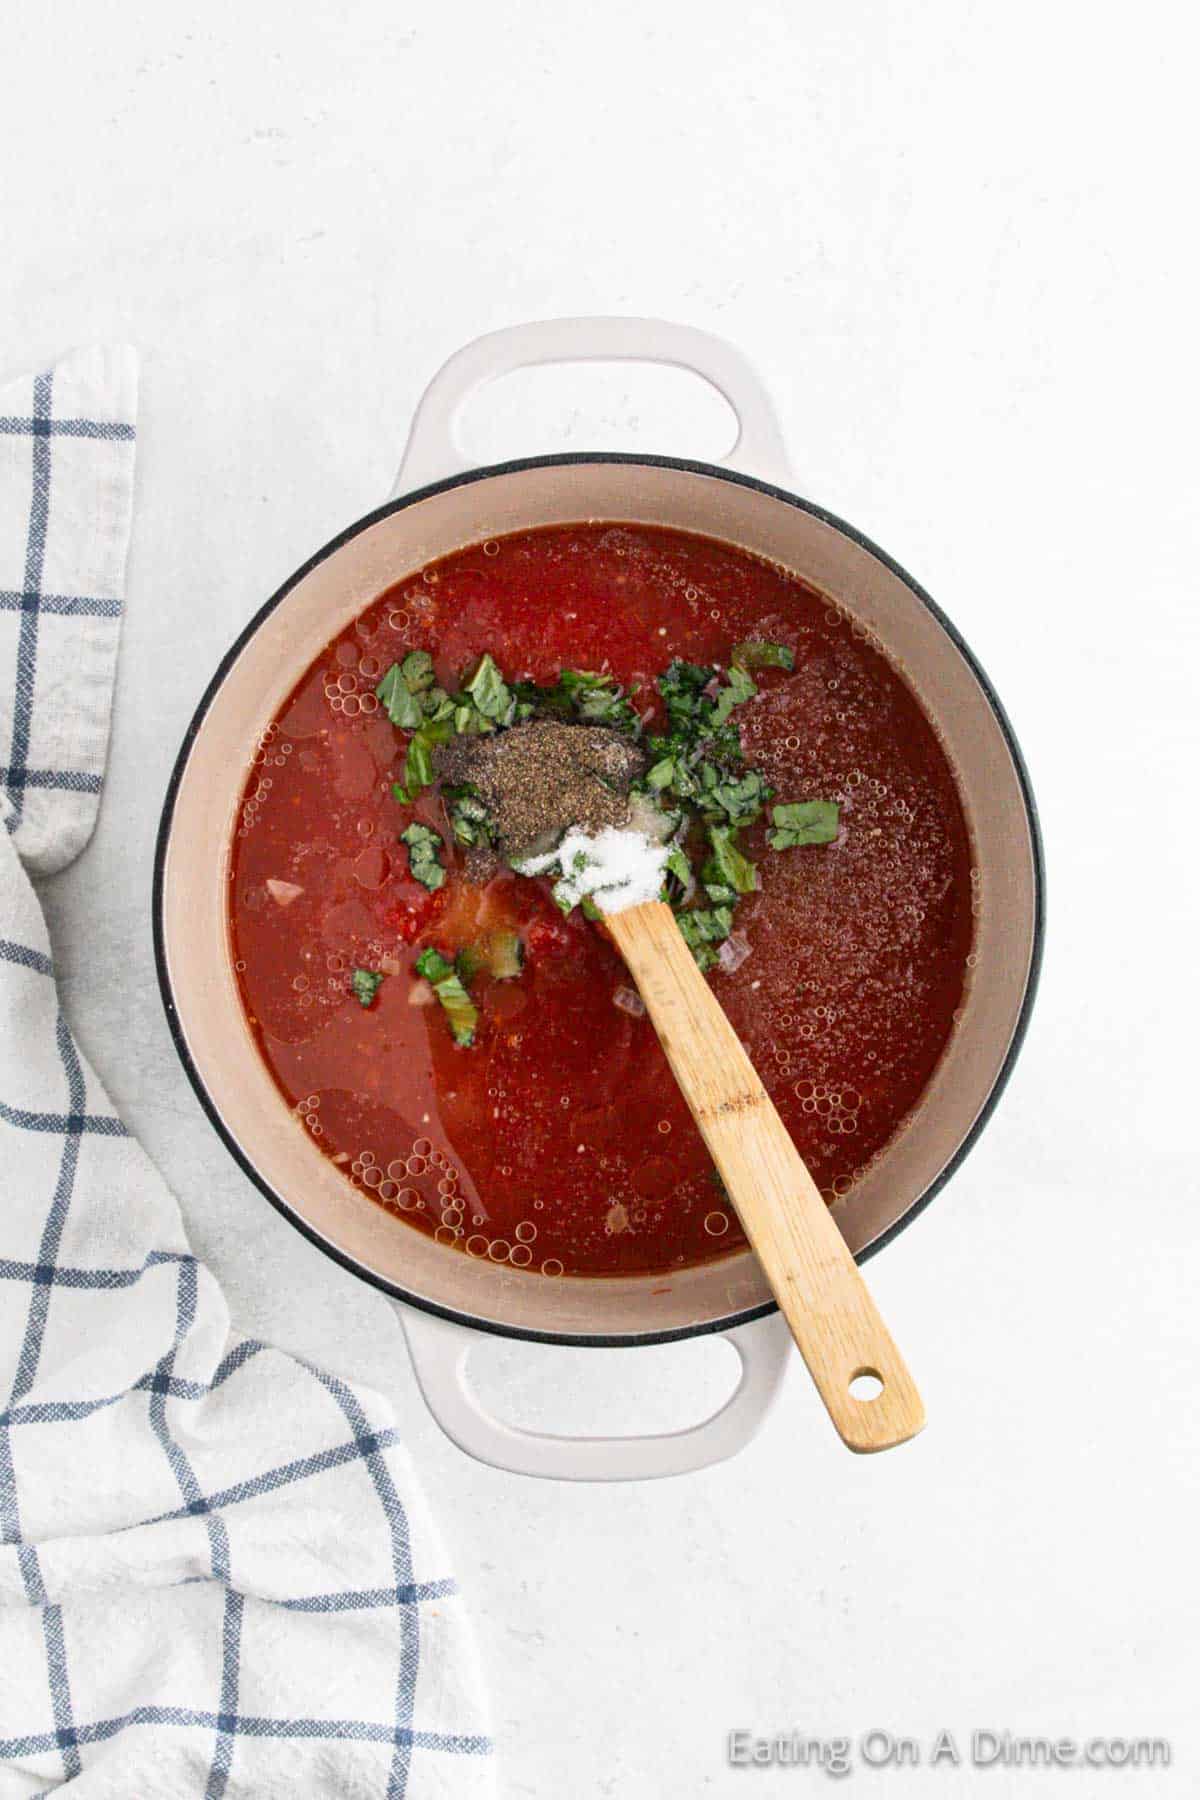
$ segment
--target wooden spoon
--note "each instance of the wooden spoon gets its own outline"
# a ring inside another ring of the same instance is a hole
[[[849,1449],[865,1453],[892,1447],[914,1437],[926,1422],[921,1398],[828,1208],[733,1029],[685,943],[669,907],[657,900],[608,915],[606,923],[637,985],[673,1071],[780,1308],[838,1432]],[[865,1376],[873,1397],[859,1398],[851,1387]]]

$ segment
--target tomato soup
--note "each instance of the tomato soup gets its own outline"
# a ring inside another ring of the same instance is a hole
[[[764,815],[740,833],[759,883],[738,905],[733,948],[707,976],[827,1200],[846,1194],[915,1108],[946,1045],[960,1004],[972,934],[971,846],[953,773],[923,709],[866,632],[797,578],[732,546],[673,530],[608,523],[526,531],[453,554],[383,595],[315,661],[263,736],[235,826],[230,908],[233,956],[249,1026],[296,1123],[365,1195],[448,1248],[547,1276],[667,1272],[729,1254],[745,1241],[625,969],[599,922],[555,906],[548,881],[502,871],[473,881],[436,786],[405,794],[405,734],[392,724],[375,691],[395,662],[424,650],[446,690],[487,653],[511,679],[553,684],[565,668],[611,674],[654,732],[662,708],[655,683],[673,659],[724,666],[739,640],[787,645],[794,666],[755,670],[756,691],[734,715],[743,755],[783,799],[837,802],[836,840],[775,853]],[[470,989],[478,1020],[469,1046],[456,1041],[416,960],[429,948],[446,958],[498,933],[521,946],[518,979],[479,970]],[[441,836],[445,875],[432,890],[399,836],[417,822]],[[355,988],[355,971],[372,970],[369,994]]]

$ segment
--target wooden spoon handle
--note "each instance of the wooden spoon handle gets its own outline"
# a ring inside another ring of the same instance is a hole
[[[699,969],[667,905],[655,901],[608,916],[607,925],[636,982],[670,1064],[809,1371],[843,1441],[854,1451],[876,1451],[904,1442],[922,1429],[926,1418],[920,1396],[832,1216],[733,1029]],[[850,1386],[862,1374],[883,1383],[872,1398],[858,1399]]]

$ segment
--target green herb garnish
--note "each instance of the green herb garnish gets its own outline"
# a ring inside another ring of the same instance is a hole
[[[531,682],[519,682],[514,685],[517,717],[520,722],[533,717],[549,717],[578,720],[585,723],[605,726],[633,736],[640,734],[641,722],[629,698],[611,675],[590,671],[563,670],[556,684],[544,686]]]
[[[694,908],[677,914],[677,922],[681,933],[701,968],[706,970],[717,964],[718,956],[714,947],[729,937],[733,921],[732,906],[724,905],[706,909]]]
[[[713,700],[708,718],[708,725],[714,729],[726,725],[734,707],[755,696],[758,692],[756,685],[742,669],[735,666],[730,668],[728,685],[721,689]]]
[[[439,834],[431,828],[418,822],[412,822],[400,836],[400,840],[408,847],[410,870],[412,877],[432,892],[442,886],[446,878],[439,854],[444,845]]]
[[[434,676],[432,657],[425,651],[414,651],[388,669],[375,691],[391,722],[401,729],[415,730],[421,726],[430,709],[421,697],[433,688]],[[445,698],[440,689],[435,691],[441,700]]]
[[[415,966],[417,973],[429,981],[446,1015],[455,1043],[463,1047],[471,1047],[479,1015],[454,966],[435,949],[428,948],[418,956]]]
[[[370,1007],[385,976],[380,973],[362,968],[355,968],[351,975],[351,988],[360,1005],[366,1008]]]
[[[836,802],[817,800],[804,802],[779,804],[772,808],[772,818],[775,829],[768,832],[768,841],[774,850],[779,851],[806,845],[826,844],[835,840],[839,827],[839,808]]]
[[[394,724],[410,733],[402,780],[392,788],[397,800],[408,804],[434,781],[433,749],[453,736],[497,732],[532,718],[552,718],[603,726],[642,741],[647,753],[647,770],[635,784],[632,828],[657,835],[638,815],[638,807],[662,819],[659,841],[670,844],[663,890],[701,967],[711,967],[732,925],[734,907],[759,885],[754,864],[737,842],[740,831],[759,818],[774,796],[762,772],[745,764],[735,710],[758,693],[751,669],[794,669],[795,655],[787,645],[751,638],[733,646],[727,669],[673,659],[656,681],[669,723],[666,732],[647,736],[631,698],[610,673],[563,669],[555,683],[507,682],[494,658],[485,652],[456,694],[437,687],[431,654],[415,650],[389,670],[376,691]],[[775,851],[833,841],[838,831],[838,808],[834,802],[814,801],[774,805],[768,841]],[[465,848],[492,841],[493,830],[486,806],[470,788],[443,789],[452,840]],[[412,825],[405,834],[413,876],[434,890],[445,881],[440,838],[427,827]],[[551,894],[565,915],[578,903],[571,870],[560,869]],[[466,952],[456,975],[447,963],[444,979],[469,980],[476,970]],[[595,900],[581,902],[587,918],[603,918]],[[708,850],[697,847],[702,826]]]
[[[464,691],[483,718],[496,722],[504,721],[513,704],[512,695],[491,655],[486,652],[481,658],[473,674],[464,684]]]
[[[738,850],[734,841],[736,831],[731,826],[709,826],[708,836],[712,854],[702,870],[702,879],[707,883],[721,884],[733,889],[736,894],[743,895],[756,891],[758,882],[754,865]]]
[[[449,815],[452,831],[456,842],[468,847],[478,843],[490,841],[492,832],[488,810],[482,801],[469,789],[458,790],[450,796],[444,788],[443,796],[452,802],[449,808]]]
[[[731,666],[743,669],[776,667],[791,671],[794,667],[794,652],[785,645],[758,640],[746,640],[735,645],[730,654]]]

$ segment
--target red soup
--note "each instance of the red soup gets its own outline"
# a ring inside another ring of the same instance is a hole
[[[699,536],[643,526],[588,524],[524,532],[454,554],[382,596],[314,662],[264,735],[238,816],[232,870],[232,945],[246,1013],[266,1063],[298,1122],[358,1189],[453,1250],[549,1275],[663,1272],[726,1255],[745,1241],[623,966],[600,925],[555,906],[548,881],[504,873],[472,882],[435,787],[402,800],[408,734],[391,723],[374,690],[392,665],[414,649],[431,652],[438,684],[451,691],[486,652],[509,678],[554,683],[564,669],[608,672],[655,732],[662,714],[655,682],[673,658],[725,667],[734,644],[758,639],[789,647],[794,667],[754,669],[755,694],[733,714],[746,763],[762,771],[780,800],[832,799],[840,809],[835,841],[774,852],[764,815],[739,835],[760,884],[739,903],[733,946],[708,976],[803,1156],[830,1202],[847,1192],[916,1105],[954,1026],[972,934],[970,843],[954,777],[933,730],[911,692],[863,631],[802,582],[747,553]],[[518,980],[473,972],[474,1040],[460,1046],[415,961],[430,946],[446,958],[501,931],[524,957]],[[440,833],[445,877],[434,890],[416,878],[400,833],[417,821]],[[367,996],[351,987],[356,968],[382,975]]]

